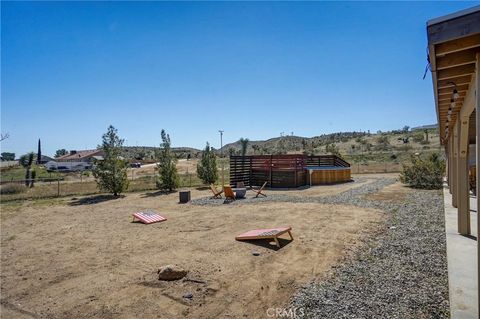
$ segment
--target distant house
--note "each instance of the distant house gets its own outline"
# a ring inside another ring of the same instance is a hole
[[[45,155],[41,155],[41,160],[39,162],[40,164],[44,164],[50,161],[53,161],[54,159],[50,157]]]
[[[73,150],[68,154],[61,156],[57,158],[56,159],[57,162],[78,162],[91,163],[93,159],[103,159],[104,154],[103,150],[83,150],[79,151]]]
[[[66,172],[81,171],[85,170],[92,169],[93,165],[92,163],[86,162],[62,162],[50,161],[45,164],[45,168],[46,168],[48,172],[57,171]]]
[[[433,129],[437,129],[438,127],[438,125],[436,124],[433,124],[429,125],[425,125],[416,127],[412,127],[411,130],[412,131],[422,130]]]

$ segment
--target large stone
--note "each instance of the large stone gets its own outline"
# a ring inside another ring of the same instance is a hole
[[[158,279],[161,280],[169,281],[181,279],[187,275],[188,271],[183,269],[183,268],[173,265],[167,265],[159,268],[157,272],[159,277]]]

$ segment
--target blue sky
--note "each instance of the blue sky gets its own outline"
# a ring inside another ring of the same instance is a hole
[[[258,2],[142,2],[46,2],[1,2],[1,131],[10,133],[10,138],[2,142],[1,149],[19,154],[35,150],[38,138],[42,139],[43,153],[52,154],[59,148],[74,149],[95,148],[109,124],[114,125],[128,145],[159,145],[162,127],[170,134],[174,146],[203,147],[208,140],[216,148],[220,144],[218,130],[225,129],[224,144],[246,136],[252,140],[274,137],[284,132],[302,136],[311,136],[340,131],[385,130],[436,123],[431,77],[422,80],[426,59],[426,20],[476,5],[476,2]]]

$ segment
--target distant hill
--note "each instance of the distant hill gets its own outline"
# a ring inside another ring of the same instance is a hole
[[[127,146],[122,148],[122,156],[128,159],[145,160],[149,161],[150,160],[154,160],[155,156],[155,150],[159,149],[158,147],[144,146]],[[176,147],[171,150],[176,154],[177,158],[187,158],[188,156],[193,157],[198,157],[201,151],[197,149],[189,147]]]
[[[437,152],[440,147],[439,136],[436,128],[427,125],[423,130],[396,130],[385,132],[378,132],[374,134],[366,132],[341,132],[311,137],[290,136],[278,137],[265,140],[255,140],[249,141],[247,149],[247,155],[258,154],[290,154],[294,153],[319,154],[338,153],[346,158],[356,160],[356,157],[375,157],[376,155],[387,156],[394,158],[398,155],[403,156],[408,156],[412,153],[432,150]],[[241,144],[239,140],[235,142],[227,144],[222,148],[223,154],[237,155],[241,155]]]
[[[248,142],[247,155],[258,154],[290,154],[299,153],[316,155],[334,153],[339,154],[345,158],[354,162],[368,160],[381,161],[389,159],[393,160],[406,158],[412,153],[432,151],[438,151],[440,147],[439,136],[436,128],[429,125],[415,130],[397,130],[373,133],[365,132],[341,132],[310,137],[292,136],[277,137],[265,140],[253,140]],[[140,146],[123,147],[122,156],[129,159],[143,159],[147,161],[154,160],[156,147]],[[178,147],[172,149],[178,158],[197,158],[201,156],[201,150],[189,147]],[[241,145],[240,140],[226,145],[220,150],[215,150],[218,154],[222,151],[227,155],[241,155]]]

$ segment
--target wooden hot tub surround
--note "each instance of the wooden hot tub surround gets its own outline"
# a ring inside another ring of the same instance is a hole
[[[330,155],[308,156],[300,154],[291,154],[287,155],[261,155],[239,156],[230,156],[230,184],[234,187],[238,182],[242,182],[247,186],[255,186],[262,185],[266,180],[268,188],[293,188],[308,185],[310,185],[310,176],[309,169],[312,169],[312,185],[336,183],[349,181],[351,179],[350,172],[350,164],[339,157],[334,155]]]

